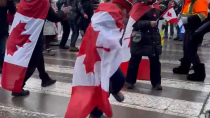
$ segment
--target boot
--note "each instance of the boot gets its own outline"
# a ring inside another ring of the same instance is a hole
[[[181,66],[180,66],[173,68],[173,73],[176,74],[188,74],[190,69],[191,63],[188,61],[183,60],[185,59],[181,59],[180,62],[181,62]]]
[[[173,39],[176,41],[179,40],[179,37],[177,37]]]
[[[152,87],[156,90],[162,90],[162,86],[159,84]]]
[[[27,96],[31,93],[27,90],[22,89],[22,92],[20,93],[14,93],[13,91],[11,95],[14,97],[16,97]]]
[[[189,74],[187,79],[191,81],[204,81],[206,77],[205,69],[205,65],[201,63],[202,64],[195,65],[193,66],[194,72],[193,74]]]
[[[72,52],[79,52],[79,49],[76,47],[74,47],[70,46],[69,51]]]
[[[127,83],[127,89],[134,89],[135,88],[134,84]]]

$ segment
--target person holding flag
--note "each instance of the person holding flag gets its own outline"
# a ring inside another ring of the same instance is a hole
[[[112,0],[112,2],[99,4],[97,9],[92,17],[91,22],[83,38],[81,46],[75,64],[72,85],[72,94],[70,100],[65,117],[66,118],[86,118],[90,114],[90,118],[101,118],[104,112],[107,117],[112,117],[112,111],[111,106],[108,99],[110,93],[120,102],[124,100],[124,98],[120,91],[124,85],[125,79],[124,75],[119,68],[121,63],[122,55],[122,50],[121,46],[120,41],[123,35],[123,23],[125,23],[128,13],[132,6],[130,3],[125,0]]]
[[[207,18],[208,12],[208,4],[207,0],[197,0],[196,2],[193,0],[188,0],[186,1],[185,1],[183,6],[181,15],[181,19],[184,25],[185,30],[184,39],[183,49],[184,53],[183,58],[179,61],[181,61],[181,65],[178,67],[173,68],[173,73],[178,74],[188,74],[187,79],[193,81],[204,81],[206,76],[205,69],[205,65],[202,63],[201,62],[199,57],[197,53],[198,48],[200,43],[202,39],[196,39],[199,37],[194,36],[196,30],[201,26],[203,21]],[[189,74],[189,69],[190,71],[191,64],[193,64],[193,68],[194,72],[193,74]]]
[[[38,69],[40,78],[41,78],[42,82],[41,86],[44,87],[50,86],[56,82],[56,80],[52,80],[48,75],[45,70],[44,62],[43,53],[42,54],[44,43],[42,38],[43,36],[43,26],[46,19],[52,22],[56,22],[60,21],[65,17],[65,13],[68,13],[72,7],[62,7],[62,11],[55,13],[50,5],[49,0],[21,0],[11,28],[11,32],[7,42],[6,51],[3,68],[1,84],[3,88],[9,91],[12,91],[12,96],[16,97],[29,95],[29,91],[23,89],[25,83],[31,76],[34,72],[36,68]]]

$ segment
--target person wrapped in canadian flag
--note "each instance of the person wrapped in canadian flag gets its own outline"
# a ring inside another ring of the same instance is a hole
[[[130,18],[128,22],[128,25],[133,28],[133,32],[131,34],[130,48],[131,56],[128,67],[127,72],[126,81],[128,90],[129,89],[133,89],[136,82],[138,71],[139,65],[142,59],[142,56],[148,56],[150,61],[150,75],[151,83],[154,89],[158,90],[162,90],[161,81],[161,64],[159,59],[162,52],[161,39],[161,38],[158,27],[158,21],[160,18],[162,13],[159,7],[159,4],[155,2],[157,0],[143,0],[142,2],[138,2],[134,3],[133,7],[130,14]],[[128,26],[127,27],[126,29],[128,29]]]
[[[23,89],[26,82],[31,76],[34,72],[36,68],[38,69],[40,78],[42,81],[41,87],[45,87],[50,86],[56,82],[56,80],[52,80],[46,72],[45,70],[43,54],[42,54],[44,43],[42,37],[43,37],[43,33],[42,29],[46,19],[52,22],[58,22],[65,18],[65,13],[70,11],[71,7],[66,7],[62,9],[62,11],[55,13],[49,3],[49,0],[21,0],[18,6],[19,6],[16,14],[15,15],[13,23],[11,28],[11,32],[7,42],[6,51],[3,67],[2,77],[1,84],[3,88],[9,91],[12,91],[12,96],[16,97],[29,95],[29,91]]]
[[[66,118],[86,118],[90,113],[90,118],[101,118],[104,112],[107,117],[112,117],[112,110],[108,98],[111,93],[117,101],[121,102],[125,99],[123,95],[120,91],[124,85],[125,81],[125,77],[121,70],[119,67],[122,61],[122,48],[120,43],[120,39],[122,38],[123,34],[124,22],[126,25],[126,19],[130,10],[132,6],[128,1],[124,0],[113,0],[112,2],[102,3],[100,4],[92,17],[91,22],[83,38],[79,53],[78,53],[75,65],[74,70],[72,85],[72,94],[70,100],[65,117]]]

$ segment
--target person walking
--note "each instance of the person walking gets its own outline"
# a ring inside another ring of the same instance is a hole
[[[67,16],[70,26],[72,30],[72,34],[71,39],[70,46],[69,50],[73,52],[78,52],[79,50],[76,46],[76,42],[78,38],[79,34],[79,25],[78,20],[81,15],[85,17],[87,20],[89,16],[86,14],[82,5],[82,0],[67,0],[67,6],[72,6],[72,10],[67,14]]]
[[[1,25],[0,32],[0,73],[2,73],[2,70],[4,58],[6,46],[7,39],[8,35],[9,25],[7,21],[7,15],[8,11],[11,15],[14,15],[16,13],[16,9],[15,4],[13,0],[0,0],[0,27]]]
[[[66,15],[64,20],[61,21],[62,29],[63,27],[63,32],[61,40],[59,47],[61,49],[69,49],[69,46],[66,45],[67,42],[70,34],[70,27],[67,17],[67,15]],[[60,11],[62,7],[63,5],[64,7],[67,3],[67,1],[65,0],[58,0],[56,3],[56,5],[58,9],[58,11]]]
[[[179,61],[181,62],[180,66],[173,68],[173,73],[178,74],[188,74],[187,79],[193,81],[204,81],[206,77],[205,69],[205,65],[202,63],[201,62],[198,54],[197,53],[198,48],[202,40],[200,36],[196,36],[197,30],[202,26],[202,22],[207,18],[208,14],[208,2],[205,0],[198,0],[195,2],[194,0],[190,0],[184,2],[181,14],[181,19],[184,25],[185,30],[184,39],[183,49],[184,53],[183,54],[183,58]],[[193,68],[194,72],[193,74],[189,74],[189,69],[190,71],[191,64],[193,64]],[[188,7],[191,6],[193,7]]]

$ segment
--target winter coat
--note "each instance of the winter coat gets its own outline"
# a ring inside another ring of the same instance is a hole
[[[52,22],[48,20],[46,20],[44,26],[43,30],[43,34],[44,36],[51,35],[56,35],[57,33],[57,28],[54,22]],[[57,8],[57,6],[56,6],[54,1],[52,0],[50,0],[50,2],[51,6]]]
[[[46,20],[44,25],[43,32],[44,37],[45,36],[52,35],[56,35],[58,31],[57,32],[57,28],[54,22],[53,22]]]
[[[88,19],[87,19],[82,16],[81,19],[80,24],[79,22],[80,28],[83,32],[85,32],[89,25],[91,21],[91,17],[93,16],[94,10],[92,3],[90,0],[86,0],[82,2],[83,7],[85,11],[88,16]]]
[[[131,41],[131,54],[142,56],[155,56],[156,54],[161,55],[162,51],[161,41],[161,37],[159,32],[158,25],[155,27],[151,27],[150,23],[151,21],[155,21],[161,16],[161,12],[158,10],[153,8],[142,16],[133,26],[133,31]]]
[[[12,1],[6,0],[7,1],[6,6],[1,6],[0,4],[0,37],[2,37],[6,35],[8,35],[9,23],[8,25],[7,18],[7,12],[9,9],[9,13],[13,15],[17,12],[16,11],[15,3],[11,0]]]
[[[72,8],[72,9],[67,15],[69,21],[71,22],[72,21],[76,22],[77,20],[82,14],[83,17],[85,13],[82,5],[82,0],[66,0],[66,4],[67,6],[71,6]]]

